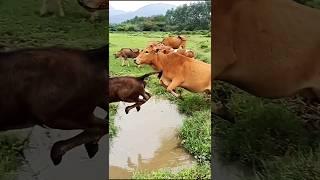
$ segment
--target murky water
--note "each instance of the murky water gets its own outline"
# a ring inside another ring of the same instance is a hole
[[[183,116],[178,111],[176,106],[167,100],[151,98],[148,102],[141,106],[141,109],[138,113],[134,108],[126,115],[124,109],[129,104],[121,103],[119,104],[118,111],[115,120],[117,126],[120,127],[117,137],[113,138],[110,143],[109,164],[109,179],[120,179],[129,178],[132,176],[132,172],[138,170],[150,171],[162,168],[169,168],[174,171],[186,167],[191,166],[194,162],[193,158],[180,146],[180,141],[177,136],[177,130],[182,124]]]
[[[99,152],[91,159],[89,159],[84,147],[82,145],[71,150],[63,156],[62,162],[58,165],[54,166],[50,158],[50,151],[52,146],[55,142],[69,138],[80,133],[82,131],[71,131],[48,129],[36,126],[28,129],[13,131],[9,132],[24,137],[29,137],[29,142],[28,147],[24,150],[25,160],[17,172],[17,180],[70,180],[74,179],[79,180],[105,180],[107,175],[108,161],[107,157],[108,137],[106,136],[101,139],[99,143]],[[99,117],[104,117],[106,114],[102,110],[96,109],[95,114]]]

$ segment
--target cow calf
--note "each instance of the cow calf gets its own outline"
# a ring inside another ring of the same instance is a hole
[[[125,111],[127,115],[131,109],[136,108],[138,112],[140,110],[140,106],[149,100],[151,96],[148,92],[145,91],[146,82],[143,80],[147,77],[154,74],[158,74],[160,72],[152,72],[139,77],[129,77],[131,76],[117,77],[109,78],[109,103],[122,101],[125,102],[130,102],[130,103],[134,102],[135,104],[125,107]],[[142,99],[140,99],[140,96],[142,96]]]

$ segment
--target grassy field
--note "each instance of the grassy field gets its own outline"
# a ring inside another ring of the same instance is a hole
[[[39,17],[39,11],[42,0],[12,0],[8,1],[0,1],[0,51],[2,47],[12,49],[30,47],[58,46],[63,47],[86,48],[91,48],[98,47],[107,43],[107,34],[108,36],[107,21],[104,16],[104,21],[92,23],[88,21],[89,14],[78,5],[76,1],[68,1],[65,5],[65,11],[66,17],[49,16],[47,17]],[[14,137],[0,136],[0,179],[14,178],[14,172],[15,170],[21,162],[20,158],[22,158],[18,152],[23,150],[23,146],[18,144],[19,140]]]
[[[210,100],[201,94],[190,93],[190,92],[180,89],[184,98],[183,100],[177,99],[165,91],[163,87],[159,85],[159,80],[155,77],[151,77],[148,81],[147,88],[151,91],[152,95],[164,97],[176,103],[180,112],[186,115],[183,125],[179,131],[183,147],[197,159],[198,165],[190,169],[185,169],[178,173],[173,173],[168,170],[161,170],[149,173],[141,172],[136,172],[133,178],[140,179],[161,179],[165,177],[177,178],[183,177],[187,179],[193,177],[204,179],[210,179],[211,139],[211,121]],[[109,34],[110,44],[109,66],[110,74],[113,76],[125,75],[138,76],[153,71],[151,67],[145,66],[139,69],[131,60],[130,67],[125,66],[121,67],[121,61],[115,58],[113,54],[122,48],[137,48],[144,49],[148,44],[148,42],[159,41],[171,33],[157,32],[134,32],[122,33],[114,32]],[[187,48],[195,51],[197,55],[197,59],[199,59],[210,63],[211,59],[210,45],[211,43],[210,37],[206,35],[194,34],[188,36]],[[112,132],[115,127],[110,127],[110,132]]]
[[[215,117],[214,126],[214,137],[218,137],[219,155],[227,161],[235,162],[239,162],[249,167],[253,170],[256,175],[253,179],[270,180],[296,180],[300,179],[307,180],[320,180],[319,167],[320,161],[319,150],[320,134],[319,130],[314,130],[308,129],[301,115],[305,115],[306,112],[298,112],[306,108],[305,104],[299,105],[299,99],[292,98],[276,100],[264,99],[252,96],[245,92],[226,84],[216,84],[216,88],[222,88],[226,94],[230,94],[227,101],[227,105],[235,119],[234,125],[227,121]]]

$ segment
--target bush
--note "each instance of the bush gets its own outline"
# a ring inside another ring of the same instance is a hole
[[[307,153],[298,151],[292,155],[279,158],[280,157],[275,157],[272,161],[268,161],[263,163],[263,170],[258,179],[263,180],[320,180],[320,148],[315,151],[310,151]]]
[[[223,149],[223,156],[230,160],[239,160],[242,162],[252,166],[261,167],[261,162],[265,160],[269,160],[276,156],[281,156],[292,153],[298,149],[304,150],[317,145],[316,141],[320,137],[315,136],[304,129],[302,122],[295,114],[288,110],[285,106],[268,102],[251,96],[235,95],[231,96],[231,103],[228,104],[236,118],[236,123],[232,125],[225,123],[217,123],[219,130],[217,135],[221,137],[221,141],[219,143],[220,148]]]

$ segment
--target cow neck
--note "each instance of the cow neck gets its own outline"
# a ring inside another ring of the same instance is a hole
[[[162,58],[164,57],[159,53],[155,53],[157,54],[155,59],[153,59],[152,63],[160,70],[164,69],[163,68],[163,59]],[[161,55],[162,57],[160,57]]]

